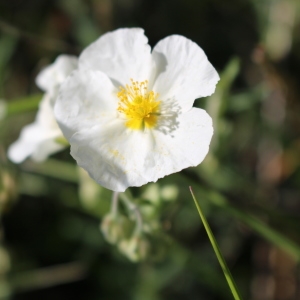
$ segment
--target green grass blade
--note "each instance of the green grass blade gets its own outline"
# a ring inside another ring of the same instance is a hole
[[[207,233],[218,260],[221,267],[223,271],[228,284],[231,291],[235,300],[242,300],[242,298],[239,293],[236,285],[230,271],[222,254],[220,250],[216,240],[204,215],[196,199],[192,189],[193,188],[189,187],[194,201],[200,217],[202,221]]]

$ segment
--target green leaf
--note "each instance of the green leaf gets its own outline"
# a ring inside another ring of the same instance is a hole
[[[222,254],[215,238],[207,221],[195,197],[191,187],[190,186],[190,191],[192,195],[194,201],[200,217],[202,221],[209,238],[216,255],[220,265],[224,273],[224,275],[235,300],[241,300],[242,298],[239,293],[237,287],[229,269],[224,258]]]
[[[45,162],[41,163],[35,163],[29,160],[22,164],[21,167],[24,171],[30,172],[51,177],[54,178],[71,182],[78,183],[78,178],[79,178],[77,166],[74,164],[61,161],[54,159],[47,159]]]
[[[7,102],[6,111],[6,117],[8,117],[12,115],[29,111],[35,110],[37,109],[42,98],[43,94],[35,94],[25,97],[23,97],[13,101]]]

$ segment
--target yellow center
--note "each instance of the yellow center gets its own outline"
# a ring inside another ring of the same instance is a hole
[[[157,123],[157,119],[159,115],[160,101],[157,100],[158,94],[152,91],[148,91],[148,81],[138,82],[131,79],[131,85],[126,85],[125,88],[121,87],[117,95],[120,100],[119,102],[118,111],[124,114],[127,120],[128,121],[124,124],[129,128],[137,130],[142,130],[145,128],[151,128],[155,127]]]

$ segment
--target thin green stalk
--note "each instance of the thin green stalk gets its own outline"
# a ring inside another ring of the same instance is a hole
[[[139,209],[130,199],[126,193],[119,193],[119,196],[120,198],[127,207],[129,211],[134,213],[134,215],[136,222],[135,234],[138,235],[142,232],[143,228],[143,219],[141,213]]]
[[[118,199],[119,193],[117,192],[113,192],[111,204],[111,214],[115,217],[117,217],[118,211],[118,203],[119,197]]]
[[[6,117],[20,113],[37,109],[42,98],[42,94],[36,94],[21,98],[20,98],[16,100],[7,102],[6,113]]]
[[[237,287],[233,278],[230,271],[222,254],[216,240],[208,223],[196,199],[192,189],[190,186],[189,188],[192,196],[199,214],[207,233],[218,260],[221,267],[224,273],[224,275],[235,300],[242,300],[242,298],[239,293]]]
[[[35,163],[29,160],[23,163],[20,167],[23,171],[28,172],[30,172],[42,175],[47,176],[60,180],[64,180],[70,182],[78,183],[78,172],[77,168],[75,164],[57,160],[55,159],[47,159],[45,162],[41,163]]]

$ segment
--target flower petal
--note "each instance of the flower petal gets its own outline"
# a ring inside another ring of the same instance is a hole
[[[152,54],[154,61],[156,62],[157,68],[156,80],[154,84],[153,90],[159,94],[162,100],[173,99],[177,100],[183,111],[189,110],[192,106],[195,99],[211,95],[214,91],[219,78],[218,74],[212,65],[211,65],[202,49],[197,44],[182,36],[174,35],[161,40],[154,48]]]
[[[118,101],[116,88],[113,85],[109,78],[103,73],[99,71],[82,71],[74,71],[65,81],[61,86],[60,92],[54,108],[54,113],[57,121],[65,137],[69,140],[73,134],[80,130],[88,129],[100,123],[104,119],[116,118]]]
[[[179,121],[180,125],[171,135],[164,132],[151,130],[139,131],[127,129],[121,119],[112,120],[105,124],[100,124],[88,130],[86,129],[76,133],[70,140],[72,156],[76,159],[78,165],[87,170],[91,177],[103,186],[109,189],[120,192],[124,191],[128,186],[139,186],[191,166],[196,166],[203,160],[208,151],[209,145],[213,132],[211,119],[204,110],[194,108],[181,116]]]
[[[213,133],[212,119],[207,113],[206,111],[198,108],[192,108],[191,110],[179,116],[178,121],[179,125],[177,129],[167,135],[164,131],[154,131],[155,148],[148,155],[147,160],[153,164],[146,167],[152,168],[153,176],[153,181],[170,174],[181,171],[181,170],[191,166],[197,166],[202,162],[208,152],[210,143]]]
[[[60,130],[58,134],[54,132],[45,134],[45,131],[37,123],[33,123],[24,127],[21,133],[20,138],[9,147],[8,151],[8,155],[9,159],[15,163],[20,163],[30,156],[33,160],[38,161],[42,161],[46,159],[50,155],[61,150],[66,147],[55,142],[55,138],[61,137]]]
[[[80,166],[86,170],[93,179],[106,188],[116,191],[123,191],[129,186],[142,185],[148,181],[140,171],[140,166],[142,166],[145,156],[151,148],[149,144],[151,136],[149,132],[144,133],[141,131],[127,129],[122,119],[116,119],[94,127],[89,130],[83,130],[73,135],[70,141],[71,147],[71,154]]]
[[[36,83],[38,87],[45,91],[50,92],[48,91],[54,92],[58,87],[66,78],[73,70],[77,68],[78,61],[77,57],[69,55],[61,55],[56,58],[54,63],[44,68],[38,75],[36,79]]]
[[[84,50],[80,56],[79,61],[79,69],[99,70],[108,75],[119,88],[120,85],[124,86],[130,83],[130,77],[137,81],[142,81],[149,79],[153,66],[150,46],[147,44],[148,40],[144,34],[144,30],[139,28],[133,28],[131,29],[125,28],[106,33]]]
[[[35,122],[24,127],[21,132],[19,139],[10,146],[8,150],[8,156],[10,160],[16,163],[20,163],[28,157],[31,156],[33,160],[40,161],[45,160],[49,155],[54,153],[66,147],[56,142],[55,143],[55,139],[61,137],[62,135],[61,131],[58,126],[54,118],[52,107],[50,103],[51,99],[50,95],[46,94],[42,100],[39,109]]]

